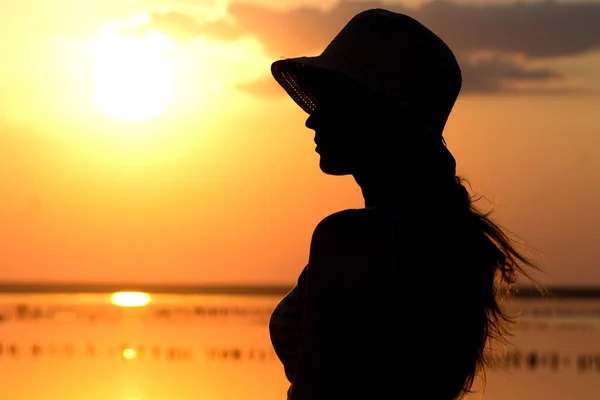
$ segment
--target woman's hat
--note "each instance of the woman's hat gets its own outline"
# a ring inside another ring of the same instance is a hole
[[[384,96],[403,107],[440,141],[445,145],[442,133],[448,117],[461,89],[462,81],[461,70],[452,51],[438,36],[419,22],[409,16],[382,9],[371,9],[362,12],[353,17],[319,56],[291,58],[275,61],[270,68],[276,80],[305,112],[311,114],[319,102],[314,80],[308,72],[321,69],[338,73]]]

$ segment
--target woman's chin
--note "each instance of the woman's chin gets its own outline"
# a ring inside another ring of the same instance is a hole
[[[321,171],[326,174],[330,175],[339,176],[348,175],[351,173],[347,167],[341,163],[337,162],[333,162],[323,157],[321,157],[319,164]]]

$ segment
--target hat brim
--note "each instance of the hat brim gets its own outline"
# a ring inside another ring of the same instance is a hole
[[[412,112],[411,108],[404,102],[370,85],[357,77],[353,76],[351,72],[340,70],[337,66],[328,64],[326,59],[324,59],[319,56],[302,57],[283,59],[273,62],[271,66],[271,72],[274,78],[277,82],[285,91],[306,113],[311,114],[317,107],[319,100],[319,92],[324,88],[320,86],[318,77],[319,73],[326,74],[335,74],[347,82],[351,82],[356,86],[385,98],[397,106],[406,110]]]
[[[340,73],[327,65],[319,56],[314,57],[301,57],[278,60],[272,63],[271,68],[271,72],[274,78],[277,82],[287,93],[306,113],[311,114],[315,110],[318,103],[318,98],[314,89],[314,82],[309,78],[309,74],[319,70]]]
[[[320,89],[316,78],[320,73],[334,74],[368,91],[388,99],[399,107],[410,110],[406,103],[402,102],[374,87],[348,72],[341,70],[338,66],[329,64],[326,59],[319,56],[290,58],[278,60],[272,63],[271,68],[271,72],[274,78],[278,83],[297,104],[306,112],[310,114],[315,110],[319,100],[318,93]]]

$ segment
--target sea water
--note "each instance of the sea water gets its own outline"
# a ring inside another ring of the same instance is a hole
[[[0,295],[0,398],[12,400],[284,400],[288,385],[281,366],[271,346],[268,333],[268,318],[281,296],[265,295],[149,295],[149,305],[136,304],[136,297],[125,297],[125,303],[116,306],[114,297],[108,294],[8,294]],[[507,400],[600,399],[600,300],[530,300],[514,300],[510,306],[524,312],[516,327],[511,348],[490,372],[483,398],[491,400]],[[435,360],[431,360],[432,378],[437,373]]]

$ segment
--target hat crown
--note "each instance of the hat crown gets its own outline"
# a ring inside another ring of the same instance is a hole
[[[418,21],[406,15],[382,9],[370,9],[355,15],[344,27],[319,56],[326,63],[351,78],[376,91],[405,103],[421,116],[433,131],[441,136],[445,124],[462,86],[462,78],[460,68],[453,53],[443,40]]]

